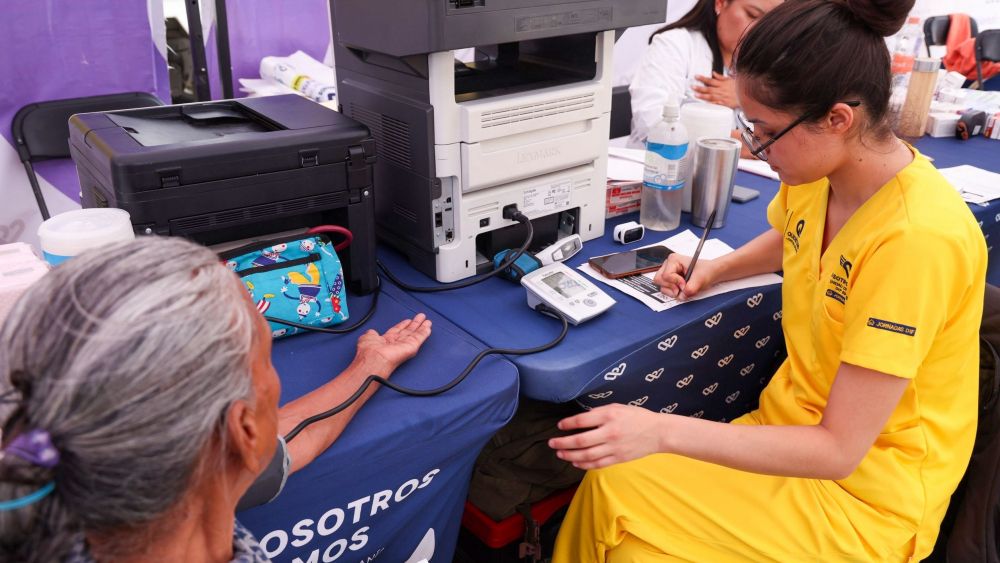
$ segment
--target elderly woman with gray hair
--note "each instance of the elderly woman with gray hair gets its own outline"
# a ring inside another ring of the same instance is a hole
[[[278,409],[280,382],[270,361],[271,331],[235,277],[211,251],[180,239],[143,238],[82,255],[48,273],[17,305],[0,330],[0,415],[3,449],[0,459],[0,561],[266,561],[254,538],[232,517],[238,501],[285,447],[277,437],[307,417],[344,400],[372,373],[386,377],[417,352],[432,330],[423,314],[403,321],[381,335],[370,330],[359,338],[355,358],[345,371],[319,389]],[[374,392],[374,386],[359,401],[337,415],[308,427],[288,448],[292,471],[308,463],[334,441],[364,400]]]

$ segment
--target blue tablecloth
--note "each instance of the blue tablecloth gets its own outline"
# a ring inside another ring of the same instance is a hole
[[[979,135],[966,141],[959,141],[953,138],[939,138],[923,137],[916,143],[916,147],[925,154],[934,158],[934,164],[938,169],[968,164],[993,172],[1000,173],[1000,141],[987,139]],[[995,242],[1000,236],[1000,200],[995,200],[986,206],[969,205],[984,232],[989,252],[987,279],[988,283],[1000,286],[1000,259],[994,255],[993,249]]]
[[[751,408],[782,352],[780,285],[723,294],[656,314],[630,297],[607,287],[607,291],[619,302],[602,316],[572,328],[564,343],[552,350],[536,355],[511,358],[520,372],[522,392],[529,397],[558,403],[576,399],[586,407],[611,402],[630,402],[658,410],[725,420]],[[434,294],[414,294],[416,298],[491,346],[528,347],[548,340],[555,331],[554,323],[526,308],[522,287],[494,278],[471,288]],[[765,207],[777,192],[778,182],[740,172],[736,183],[762,191],[760,198],[745,204],[732,204],[726,226],[712,234],[736,248],[766,229]],[[928,137],[917,142],[918,149],[935,158],[937,167],[971,164],[997,172],[1000,165],[1000,143],[978,137],[966,142]],[[615,224],[636,218],[629,216],[608,221],[604,238],[591,241],[567,264],[574,268],[589,257],[623,249],[609,238]],[[408,266],[400,254],[381,247],[380,259],[403,280],[418,286],[435,283]],[[987,207],[971,206],[974,213],[982,223],[988,242],[1000,232],[1000,201]],[[675,233],[649,233],[640,245]],[[1000,267],[991,268],[988,278],[993,284],[1000,281]],[[685,213],[681,229],[690,228],[700,234]]]
[[[431,561],[450,561],[455,546],[473,463],[483,445],[515,413],[518,397],[517,369],[504,358],[488,355],[462,384],[442,395],[418,399],[382,389],[367,402],[334,445],[303,470],[290,477],[282,494],[273,503],[238,514],[238,519],[252,530],[273,560],[278,562],[307,561],[407,561],[424,539],[421,552]],[[346,335],[301,335],[275,342],[272,358],[282,382],[282,404],[318,387],[352,360],[357,337],[369,327],[380,331],[427,308],[392,286],[385,286],[375,315],[365,328]],[[454,377],[485,346],[431,310],[433,333],[418,355],[397,371],[392,380],[408,387],[426,389],[439,386]],[[351,297],[350,306],[356,316],[367,310],[369,298]]]

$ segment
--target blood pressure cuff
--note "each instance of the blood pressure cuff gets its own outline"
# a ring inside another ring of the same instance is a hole
[[[242,497],[239,502],[236,509],[237,512],[268,503],[275,499],[282,490],[286,482],[291,466],[291,460],[287,450],[287,446],[283,438],[278,436],[278,444],[274,455],[268,465]]]
[[[287,237],[255,243],[220,254],[227,266],[239,276],[259,311],[267,317],[291,321],[311,326],[326,327],[344,322],[349,317],[343,269],[335,248],[326,234],[317,233]],[[273,338],[279,338],[295,334],[304,330],[269,320]]]

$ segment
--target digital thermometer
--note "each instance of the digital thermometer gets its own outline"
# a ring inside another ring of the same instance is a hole
[[[555,262],[524,275],[521,279],[521,283],[526,289],[528,306],[534,308],[541,302],[560,311],[572,324],[577,325],[604,312],[614,304],[615,300],[577,272],[560,262]]]
[[[543,266],[558,262],[564,261],[576,254],[582,247],[582,240],[579,234],[573,234],[557,241],[553,244],[538,252],[534,253]]]

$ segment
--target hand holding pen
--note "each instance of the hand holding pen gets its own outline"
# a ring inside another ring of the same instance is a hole
[[[688,292],[687,284],[691,279],[704,245],[711,230],[715,217],[714,211],[709,218],[698,245],[693,255],[689,261],[688,257],[673,253],[662,266],[654,277],[653,282],[660,287],[661,292],[668,296],[680,299],[694,295],[701,289],[704,281],[695,284],[694,291]]]

